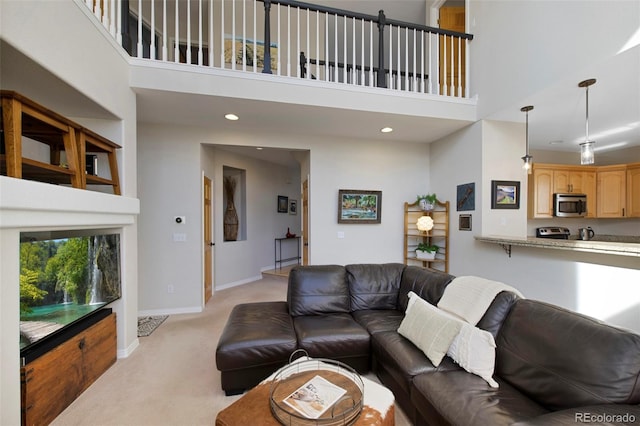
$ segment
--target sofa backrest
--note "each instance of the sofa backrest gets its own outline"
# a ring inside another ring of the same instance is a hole
[[[495,339],[499,332],[502,325],[515,302],[521,298],[518,295],[509,291],[502,291],[496,295],[496,296],[477,325],[478,328],[485,330],[491,333]]]
[[[446,286],[453,280],[454,276],[440,271],[413,266],[407,266],[403,272],[398,296],[397,309],[403,312],[406,311],[409,298],[408,293],[412,291],[423,299],[435,306],[440,299]]]
[[[350,313],[350,299],[345,267],[337,265],[313,265],[311,266],[295,266],[290,272],[288,281],[287,302],[291,316],[314,315],[320,315],[330,313]]]
[[[605,403],[636,404],[640,403],[640,335],[609,325],[597,320],[556,306],[532,300],[520,299],[512,307],[498,335],[496,342],[496,374],[549,409],[554,410]]]
[[[351,304],[351,311],[368,310],[395,310],[397,306],[398,294],[403,270],[405,269],[405,265],[398,263],[389,263],[385,264],[354,264],[345,266],[349,288]]]

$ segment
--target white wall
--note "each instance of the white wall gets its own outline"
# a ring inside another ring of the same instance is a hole
[[[314,141],[311,153],[311,169],[310,192],[311,208],[310,229],[312,237],[310,244],[310,264],[343,264],[356,263],[403,262],[404,201],[414,202],[417,194],[431,192],[429,177],[429,146],[425,144],[387,143],[364,141],[319,141]],[[337,224],[338,194],[339,189],[382,190],[381,224]],[[337,237],[339,232],[344,234],[344,238]]]
[[[285,236],[288,227],[292,233],[300,234],[300,216],[277,212],[277,195],[283,195],[300,202],[300,170],[240,155],[208,144],[225,143],[226,135],[218,135],[210,130],[176,126],[164,126],[152,124],[140,124],[138,136],[139,164],[138,168],[141,211],[139,228],[141,244],[140,257],[140,310],[145,313],[171,313],[199,311],[202,307],[202,199],[201,182],[203,173],[213,181],[214,251],[214,287],[218,289],[260,278],[261,270],[274,268],[274,238]],[[246,239],[230,242],[223,239],[223,221],[224,209],[222,179],[224,166],[246,170]],[[174,233],[186,234],[186,242],[173,242]],[[282,257],[290,257],[292,248],[285,243]],[[174,222],[174,216],[186,216],[186,222],[179,225]],[[254,136],[246,135],[246,140],[256,140]],[[235,134],[234,138],[243,138],[241,134]],[[168,292],[169,286],[173,286],[173,293]],[[279,140],[276,134],[269,139]]]
[[[2,375],[0,379],[0,424],[20,424],[20,402],[18,324],[19,295],[17,287],[19,273],[17,236],[21,230],[45,229],[94,228],[120,228],[122,233],[122,299],[111,305],[117,315],[118,356],[127,356],[137,345],[137,233],[134,219],[139,207],[136,198],[135,145],[136,111],[135,96],[128,86],[129,71],[126,60],[100,28],[87,18],[88,11],[83,4],[74,2],[18,1],[1,1],[0,32],[3,47],[0,51],[2,78],[0,82],[2,89],[17,91],[81,123],[97,124],[93,119],[106,120],[93,129],[99,133],[106,130],[110,139],[124,147],[118,154],[123,195],[113,202],[103,201],[115,197],[89,192],[0,177],[2,196],[0,203],[0,241],[2,263],[0,271],[2,318],[0,329],[0,358],[2,362]],[[7,206],[5,197],[19,190],[18,199],[27,203],[17,208]],[[93,205],[96,197],[104,197],[100,203]],[[86,53],[91,52],[91,60],[87,60]],[[38,203],[37,209],[28,203]],[[126,219],[120,218],[124,210]],[[7,289],[14,284],[16,289]]]
[[[512,106],[513,100],[522,99],[569,77],[573,81],[581,81],[579,75],[602,59],[610,58],[617,53],[637,30],[640,2],[622,0],[577,2],[568,0],[551,1],[525,0],[494,0],[490,1],[470,1],[468,10],[470,27],[468,32],[479,35],[472,42],[470,61],[473,72],[471,76],[471,93],[479,95],[479,118],[486,118],[492,113],[508,108],[518,108],[522,105]],[[492,60],[485,60],[490,51]],[[616,25],[602,25],[613,21]],[[556,49],[550,46],[563,46]]]
[[[526,203],[515,211],[495,210],[490,209],[490,179],[517,179],[518,173],[522,173],[520,157],[524,146],[524,131],[518,141],[518,136],[524,126],[511,123],[480,122],[431,145],[431,168],[433,189],[451,201],[456,199],[456,185],[476,181],[476,211],[458,212],[452,209],[450,244],[451,248],[450,271],[453,275],[475,275],[504,282],[517,288],[528,298],[549,302],[640,332],[640,293],[637,288],[640,277],[640,265],[635,257],[615,256],[537,248],[513,247],[510,258],[500,245],[478,242],[472,237],[487,232],[523,237],[522,225],[526,226]],[[457,216],[461,213],[471,213],[473,217],[473,232],[458,231]],[[626,231],[637,230],[638,221],[628,221]],[[497,152],[502,148],[511,153],[509,159]],[[520,174],[522,184],[526,189],[526,178]],[[506,226],[502,233],[502,217]],[[481,162],[483,173],[478,170]]]
[[[141,200],[140,231],[140,309],[145,312],[156,311],[171,312],[197,310],[201,305],[201,172],[213,179],[215,220],[215,285],[216,289],[252,280],[260,276],[260,271],[274,264],[274,237],[283,237],[288,226],[293,233],[301,234],[301,216],[276,213],[276,195],[283,195],[300,200],[300,185],[308,173],[310,184],[310,263],[402,262],[403,202],[415,200],[416,194],[429,191],[429,146],[424,144],[386,143],[358,140],[329,140],[307,136],[303,138],[273,134],[254,134],[240,130],[232,134],[218,133],[211,130],[140,123],[138,136],[139,174],[139,191]],[[223,242],[222,217],[222,166],[230,166],[247,171],[247,241]],[[339,225],[337,221],[338,189],[382,190],[382,223],[378,225]],[[309,150],[308,159],[302,157],[302,168],[293,173],[287,168],[229,152],[223,149],[206,146],[201,149],[201,144],[253,144],[263,146]],[[174,232],[187,233],[187,241],[178,243],[171,240]],[[184,215],[188,218],[185,225],[175,225],[172,221],[175,215]],[[174,285],[175,293],[167,294],[167,285]],[[344,232],[344,238],[338,238],[338,232]]]

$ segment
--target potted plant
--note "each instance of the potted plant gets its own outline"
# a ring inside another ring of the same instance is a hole
[[[419,243],[416,249],[416,258],[424,260],[431,260],[435,259],[436,254],[439,249],[439,246],[433,244],[423,243]]]
[[[435,193],[431,193],[433,194],[419,195],[417,197],[417,201],[419,205],[422,210],[427,211],[433,210],[434,207],[437,201],[437,198]]]

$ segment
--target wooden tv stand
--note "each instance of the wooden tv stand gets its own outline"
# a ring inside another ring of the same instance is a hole
[[[86,389],[116,361],[116,313],[110,314],[32,361],[21,367],[21,389],[22,425],[49,424]]]

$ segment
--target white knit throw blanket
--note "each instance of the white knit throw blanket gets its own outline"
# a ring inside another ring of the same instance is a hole
[[[503,283],[474,276],[461,276],[453,279],[451,283],[445,288],[443,295],[437,306],[441,309],[456,315],[462,318],[467,322],[475,326],[480,320],[498,293],[505,291],[510,291],[516,294],[520,297],[525,298],[517,289]]]

